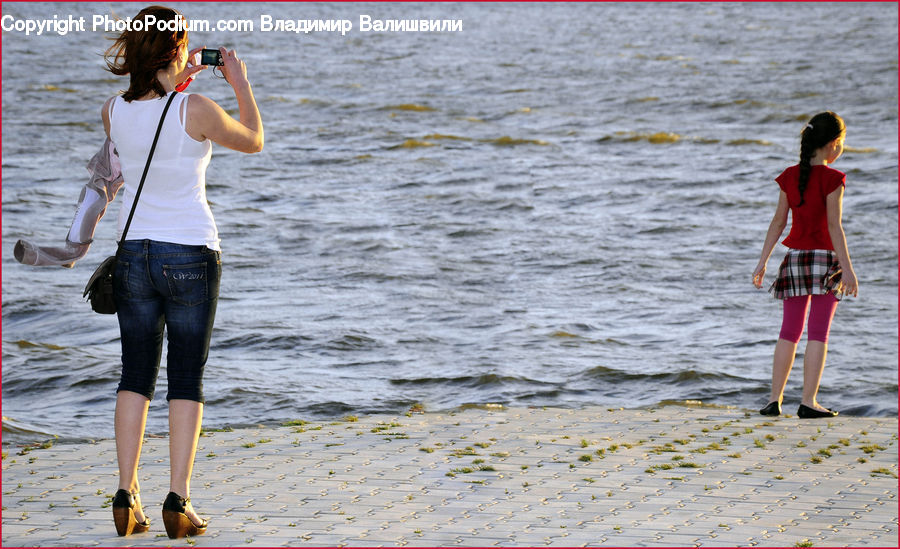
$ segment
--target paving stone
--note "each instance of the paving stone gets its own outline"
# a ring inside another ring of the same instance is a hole
[[[609,411],[605,408],[481,410],[412,416],[375,415],[344,424],[310,424],[302,434],[286,427],[207,433],[200,440],[192,496],[202,514],[212,518],[209,534],[191,539],[195,547],[248,546],[692,546],[791,546],[805,539],[822,546],[897,546],[897,480],[886,475],[870,476],[875,467],[897,468],[897,419],[839,417],[827,424],[778,417],[769,424],[740,410],[668,406],[663,408]],[[105,505],[117,482],[114,441],[60,445],[3,460],[3,546],[179,546],[167,538],[159,520],[147,534],[123,538],[116,537]],[[144,495],[166,493],[168,473],[167,439],[147,439],[140,474]],[[698,470],[679,467],[651,474],[644,472],[652,464],[671,463],[675,454],[702,465]],[[479,458],[496,470],[445,477],[449,470],[470,465]],[[370,430],[393,422],[410,438],[389,438]],[[839,446],[821,464],[810,463],[810,454],[833,443]],[[885,449],[869,457],[858,448],[864,444],[877,444]],[[697,449],[729,437],[724,451]],[[452,452],[469,446],[480,455],[455,457]],[[159,517],[160,503],[146,501],[148,515]],[[763,449],[754,447],[767,433],[778,437]],[[669,442],[678,452],[653,452]],[[593,454],[591,462],[580,462],[580,455]],[[599,447],[606,450],[603,459],[594,454]]]

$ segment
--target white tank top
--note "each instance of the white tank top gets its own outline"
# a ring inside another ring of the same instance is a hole
[[[198,142],[188,135],[184,126],[188,94],[178,93],[167,113],[134,216],[127,235],[128,240],[152,239],[158,241],[192,245],[203,245],[220,252],[218,231],[206,198],[205,175],[211,157],[212,143],[208,140]],[[121,164],[124,181],[124,200],[119,213],[117,239],[120,239],[137,191],[161,114],[168,99],[168,95],[158,99],[126,102],[121,96],[115,98],[110,107],[110,137],[114,144]]]

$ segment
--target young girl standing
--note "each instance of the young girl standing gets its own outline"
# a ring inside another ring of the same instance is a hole
[[[808,340],[804,358],[804,374],[802,399],[797,416],[804,418],[834,417],[839,413],[821,406],[816,399],[827,353],[827,341],[833,316],[841,295],[857,295],[858,283],[851,262],[841,220],[845,174],[828,166],[842,154],[845,132],[844,121],[832,111],[816,114],[802,130],[800,163],[788,168],[775,179],[781,189],[775,213],[766,236],[760,260],[753,273],[753,283],[758,289],[762,286],[769,258],[786,225],[789,211],[792,221],[789,235],[783,242],[789,249],[779,269],[778,275],[770,290],[776,299],[783,299],[783,322],[774,353],[771,394],[768,405],[759,412],[764,415],[780,416],[783,394],[808,313]]]

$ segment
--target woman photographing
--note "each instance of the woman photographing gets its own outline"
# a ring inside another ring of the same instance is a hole
[[[124,31],[106,52],[108,69],[115,75],[129,75],[129,89],[103,103],[101,114],[105,130],[117,149],[124,179],[124,201],[117,226],[120,240],[136,194],[161,117],[167,109],[137,205],[120,251],[114,277],[114,290],[122,347],[122,369],[115,410],[115,432],[120,481],[112,506],[118,535],[147,531],[150,524],[142,508],[137,473],[149,404],[154,395],[165,331],[168,343],[167,366],[169,415],[170,487],[162,512],[168,537],[172,538],[204,533],[208,522],[197,515],[190,502],[190,482],[203,413],[202,379],[215,317],[221,270],[221,252],[217,227],[206,198],[205,172],[211,158],[212,142],[247,154],[262,151],[264,140],[261,118],[247,76],[246,66],[233,51],[220,48],[223,76],[232,87],[240,110],[238,121],[205,96],[174,91],[205,66],[190,63],[199,49],[189,52],[187,30],[160,30],[160,26]],[[161,22],[175,21],[182,15],[169,8],[154,6],[141,10],[134,19],[145,20],[149,15]]]

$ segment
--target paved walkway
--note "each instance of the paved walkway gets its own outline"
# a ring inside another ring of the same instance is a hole
[[[668,406],[654,409],[471,409],[453,413],[370,416],[292,426],[209,433],[200,439],[192,495],[200,514],[211,518],[208,534],[185,540],[194,546],[494,546],[898,546],[898,419],[843,417],[832,420],[768,419],[745,410],[699,407]],[[20,448],[3,448],[2,545],[7,546],[184,546],[165,537],[160,508],[168,487],[167,438],[150,437],[144,447],[140,479],[147,512],[154,522],[149,532],[125,538],[116,537],[109,507],[117,482],[114,441],[106,440],[91,444],[64,444],[22,452]]]

